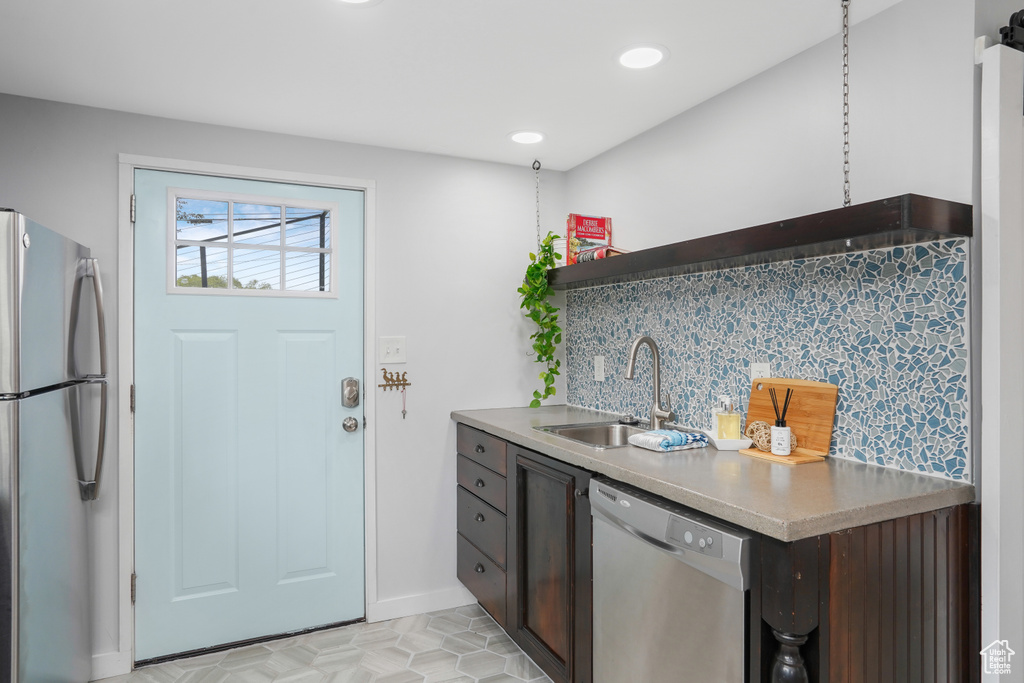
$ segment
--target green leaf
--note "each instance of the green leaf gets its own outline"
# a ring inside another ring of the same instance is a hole
[[[548,271],[555,266],[556,262],[562,256],[555,252],[553,244],[558,237],[554,232],[549,231],[542,241],[537,252],[529,254],[530,262],[526,269],[523,281],[516,290],[521,299],[520,306],[524,316],[536,324],[536,329],[530,336],[535,361],[543,365],[545,370],[537,376],[544,382],[543,391],[534,391],[534,400],[530,403],[531,407],[539,407],[541,400],[555,394],[554,384],[555,378],[559,373],[560,361],[554,358],[558,345],[562,343],[562,328],[557,324],[559,308],[555,306],[548,300],[554,293],[548,282]]]

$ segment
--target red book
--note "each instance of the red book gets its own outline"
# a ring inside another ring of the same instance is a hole
[[[612,224],[611,218],[605,217],[588,216],[579,214],[569,214],[567,222],[567,265],[577,263],[577,256],[580,252],[601,247],[611,246]]]
[[[576,256],[577,263],[607,258],[623,254],[630,253],[628,250],[612,247],[598,247],[596,248],[580,251]]]

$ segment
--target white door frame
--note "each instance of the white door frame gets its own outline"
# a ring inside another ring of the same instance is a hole
[[[1024,463],[1020,456],[1020,429],[1024,406],[1020,391],[1024,376],[1021,339],[1024,334],[1024,276],[1020,265],[1024,257],[1024,205],[1021,195],[1024,179],[1024,121],[1021,108],[1024,97],[1024,54],[1000,44],[982,52],[981,192],[982,314],[981,366],[982,370],[981,465],[981,647],[1003,639],[1019,653],[1024,645],[1024,583],[1021,579],[1024,550],[1021,540],[1024,523],[1024,502],[1019,491],[1024,478]],[[1023,666],[1020,654],[1011,664],[1014,674]],[[998,680],[1001,676],[982,674],[985,680]]]
[[[131,601],[131,579],[134,569],[134,428],[130,402],[134,363],[134,240],[131,207],[135,169],[167,171],[332,188],[360,190],[364,192],[364,337],[363,341],[364,371],[363,411],[369,428],[364,430],[364,458],[365,610],[377,601],[376,485],[375,410],[375,392],[366,390],[366,385],[375,375],[374,356],[375,322],[375,181],[134,155],[121,153],[119,157],[118,194],[118,382],[116,387],[118,418],[118,597],[119,651],[116,663],[110,662],[101,675],[111,676],[130,672],[134,660],[134,607]],[[102,672],[94,671],[94,677]]]

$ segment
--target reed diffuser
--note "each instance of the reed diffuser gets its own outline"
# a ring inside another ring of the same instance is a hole
[[[791,430],[786,424],[785,420],[793,393],[792,389],[787,388],[781,412],[775,388],[771,387],[769,391],[776,417],[775,425],[771,429],[771,454],[781,456],[788,456],[791,452]]]

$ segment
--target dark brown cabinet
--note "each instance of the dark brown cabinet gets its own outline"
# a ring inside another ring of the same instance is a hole
[[[460,424],[457,428],[457,492],[458,502],[457,525],[457,576],[499,624],[506,628],[507,581],[506,577],[507,555],[506,479],[507,455],[505,442],[482,432]]]
[[[508,585],[508,632],[520,646],[556,683],[587,682],[591,681],[592,587],[591,521],[588,493],[590,473],[520,447],[510,445],[508,487],[509,552]]]
[[[458,465],[457,510],[458,545],[457,572],[459,578],[517,643],[556,683],[591,683],[592,600],[591,520],[588,493],[590,473],[461,424],[457,426]]]

